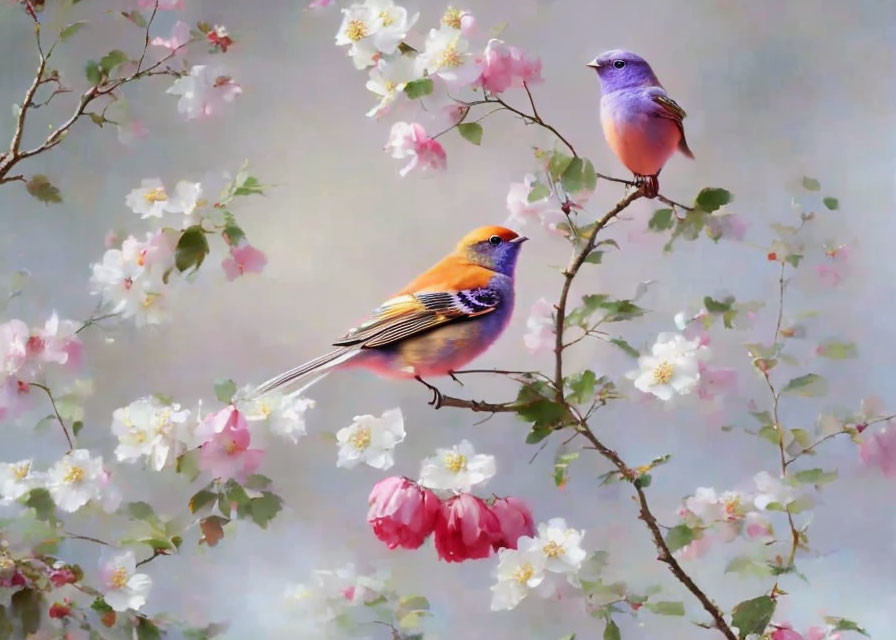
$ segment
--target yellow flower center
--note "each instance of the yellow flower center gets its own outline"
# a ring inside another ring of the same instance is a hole
[[[551,558],[555,558],[564,553],[563,547],[555,541],[549,541],[543,548],[543,552],[547,557]]]
[[[397,83],[390,81],[385,81],[384,87],[387,94],[390,94],[395,91],[396,87],[397,87]]]
[[[449,6],[442,18],[442,23],[451,28],[460,30],[461,26],[461,22],[462,12],[453,6]]]
[[[362,20],[350,20],[346,27],[345,32],[346,37],[351,41],[356,42],[368,35],[368,29],[366,24]]]
[[[461,66],[463,62],[463,57],[457,50],[455,44],[449,44],[442,52],[439,58],[438,65],[439,67],[454,68]]]
[[[349,441],[354,448],[359,451],[362,451],[369,447],[371,442],[371,432],[369,427],[363,426],[356,430],[355,433],[350,436]]]
[[[119,567],[114,570],[109,579],[110,583],[113,588],[120,589],[126,586],[129,577],[126,569],[122,567]]]
[[[273,413],[271,408],[266,401],[261,401],[257,406],[257,411],[266,419]]]
[[[71,484],[77,484],[83,481],[85,476],[85,472],[83,468],[71,464],[67,464],[66,474],[63,477],[64,482]]]
[[[162,187],[157,187],[147,191],[144,196],[145,201],[149,204],[154,204],[157,202],[163,202],[168,200],[167,195]]]
[[[12,472],[16,479],[21,480],[27,477],[30,471],[31,463],[27,461],[21,463],[16,465],[12,465]]]
[[[144,309],[147,309],[152,306],[155,302],[159,294],[150,293],[145,295],[141,304]]]
[[[465,469],[467,464],[467,458],[463,455],[456,452],[451,452],[444,456],[443,461],[446,468],[453,473],[458,473]]]
[[[380,12],[379,17],[381,20],[383,27],[387,27],[395,22],[395,18],[391,15],[389,11],[384,10]]]
[[[731,517],[736,515],[740,502],[740,498],[736,496],[727,498],[724,502],[724,506],[725,510],[727,516]]]
[[[520,584],[524,584],[534,575],[534,569],[530,562],[526,562],[517,568],[512,575],[513,579]]]
[[[141,430],[135,429],[131,431],[133,440],[138,444],[142,444],[146,442],[147,438],[146,433]]]
[[[653,370],[653,380],[654,384],[668,384],[672,378],[674,373],[674,365],[667,361],[663,361]]]

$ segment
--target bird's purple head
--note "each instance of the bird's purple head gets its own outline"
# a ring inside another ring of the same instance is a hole
[[[528,239],[507,228],[495,226],[486,226],[477,229],[467,234],[456,247],[455,253],[463,257],[472,263],[509,276],[513,276],[521,244]]]
[[[631,52],[619,48],[602,53],[586,65],[594,68],[601,83],[602,91],[608,93],[621,89],[656,86],[661,86],[650,66],[643,58]]]

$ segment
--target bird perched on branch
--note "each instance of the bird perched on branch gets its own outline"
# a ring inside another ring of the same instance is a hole
[[[686,113],[667,93],[646,61],[632,52],[617,49],[605,52],[587,64],[596,70],[601,85],[602,95],[600,106],[601,121],[605,137],[610,147],[625,166],[635,174],[635,179],[647,197],[657,197],[659,189],[658,175],[668,159],[677,149],[690,158],[694,157],[687,144],[683,124]]]
[[[299,391],[303,390],[334,369],[365,368],[385,377],[400,378],[417,378],[450,375],[486,350],[503,332],[511,316],[514,300],[514,272],[521,244],[527,239],[506,228],[486,225],[465,235],[453,251],[372,312],[369,318],[334,342],[335,349],[321,356],[272,378],[258,387],[252,395],[257,397],[287,384],[309,380]],[[433,402],[437,402],[438,392],[428,384],[434,395]]]

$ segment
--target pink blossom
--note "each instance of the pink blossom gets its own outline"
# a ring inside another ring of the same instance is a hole
[[[419,167],[421,171],[432,170],[444,170],[446,166],[446,154],[440,143],[427,135],[425,128],[418,123],[396,122],[391,129],[388,143],[384,148],[396,159],[410,158],[409,162],[400,171],[400,175],[404,176],[414,169]]]
[[[81,364],[83,352],[83,345],[76,335],[77,325],[71,321],[60,321],[55,311],[46,322],[43,328],[34,329],[31,333],[26,346],[28,357],[40,363],[52,363],[67,365],[71,368],[78,368]]]
[[[509,46],[499,39],[491,39],[487,45],[482,58],[482,72],[479,81],[483,88],[493,94],[500,93],[512,87],[521,87],[523,82],[532,83],[541,81],[541,63],[539,59],[530,57],[517,47]]]
[[[553,320],[554,306],[544,298],[540,298],[533,305],[526,321],[527,332],[523,337],[524,344],[531,353],[545,352],[555,347],[554,318]]]
[[[676,326],[682,333],[686,339],[690,341],[697,340],[700,346],[708,346],[711,341],[710,336],[703,321],[709,314],[705,309],[701,309],[694,317],[688,317],[685,313],[681,312],[675,315],[674,320]]]
[[[109,229],[104,237],[104,247],[107,249],[111,249],[119,246],[120,240],[118,233],[114,229]]]
[[[170,34],[168,38],[163,38],[159,36],[153,38],[150,44],[154,46],[159,46],[174,51],[178,50],[190,40],[190,28],[188,24],[182,21],[178,20],[172,27]]]
[[[864,434],[859,450],[860,458],[863,464],[880,468],[884,475],[889,477],[896,476],[896,430],[893,426],[887,425],[875,434]]]
[[[140,10],[150,10],[154,9],[157,1],[158,1],[158,10],[179,10],[184,8],[184,0],[137,0],[137,5]]]
[[[368,499],[369,509],[367,519],[378,539],[386,543],[391,550],[399,546],[408,549],[415,549],[421,546],[426,538],[432,533],[441,505],[436,495],[428,489],[422,487],[405,477],[389,477],[377,483],[373,488]]]
[[[12,319],[0,325],[0,377],[12,375],[18,372],[25,363],[27,358],[27,346],[30,336],[30,331],[25,323],[17,319]]]
[[[333,0],[315,0],[308,5],[308,9],[320,9],[328,7],[332,4]]]
[[[470,559],[486,558],[491,555],[494,543],[502,538],[501,526],[497,517],[483,500],[470,494],[462,493],[442,503],[441,509],[438,515],[434,531],[435,546],[439,558],[448,562],[460,562]]]
[[[825,254],[826,261],[815,266],[816,273],[822,283],[830,287],[834,287],[840,284],[843,279],[847,274],[849,267],[849,257],[850,251],[848,245],[826,245]]]
[[[233,44],[233,40],[229,35],[227,28],[221,25],[215,25],[206,35],[207,40],[212,44],[214,48],[226,53],[229,47]]]
[[[498,519],[501,531],[501,537],[493,543],[494,549],[505,548],[517,549],[517,540],[522,536],[534,537],[535,533],[531,511],[522,501],[514,497],[497,498],[491,506],[491,511]]]
[[[716,396],[727,394],[732,392],[736,389],[737,383],[737,374],[734,369],[718,367],[713,367],[700,360],[698,366],[700,377],[697,389],[698,397],[702,400],[713,400]]]
[[[30,385],[24,382],[10,377],[0,383],[0,420],[5,420],[12,419],[19,415],[28,408],[32,398],[30,391]]]
[[[62,566],[64,567],[53,569],[48,576],[54,587],[61,587],[68,584],[71,584],[77,581],[77,576],[71,568],[67,566]]]
[[[242,482],[249,475],[257,470],[265,453],[258,449],[249,449],[251,438],[245,416],[232,405],[218,412],[207,416],[197,429],[197,436],[205,439],[200,452],[200,468],[221,479],[236,479]]]
[[[244,242],[239,246],[230,248],[230,255],[222,261],[222,267],[228,280],[231,281],[246,273],[261,273],[267,263],[266,255],[260,250]]]
[[[117,127],[117,138],[120,143],[127,146],[140,139],[146,138],[149,134],[149,130],[145,123],[141,120],[135,118],[120,123]]]
[[[777,628],[771,635],[771,640],[804,640],[803,636],[792,628],[790,625],[785,623],[777,627]]]
[[[694,540],[674,553],[682,560],[693,560],[704,556],[708,551],[711,546],[711,539],[709,535],[704,535],[699,538]]]
[[[190,69],[190,73],[179,78],[165,92],[169,94],[180,96],[176,108],[188,119],[193,119],[210,116],[221,111],[227,103],[231,103],[243,92],[241,87],[221,66],[195,65]]]

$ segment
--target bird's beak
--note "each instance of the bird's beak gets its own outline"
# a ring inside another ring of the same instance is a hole
[[[601,68],[602,64],[595,59],[588,63],[587,64],[586,66],[591,67],[589,68],[597,69]]]
[[[510,243],[515,244],[520,244],[528,240],[528,238],[524,236],[517,236],[517,237],[511,240]]]

